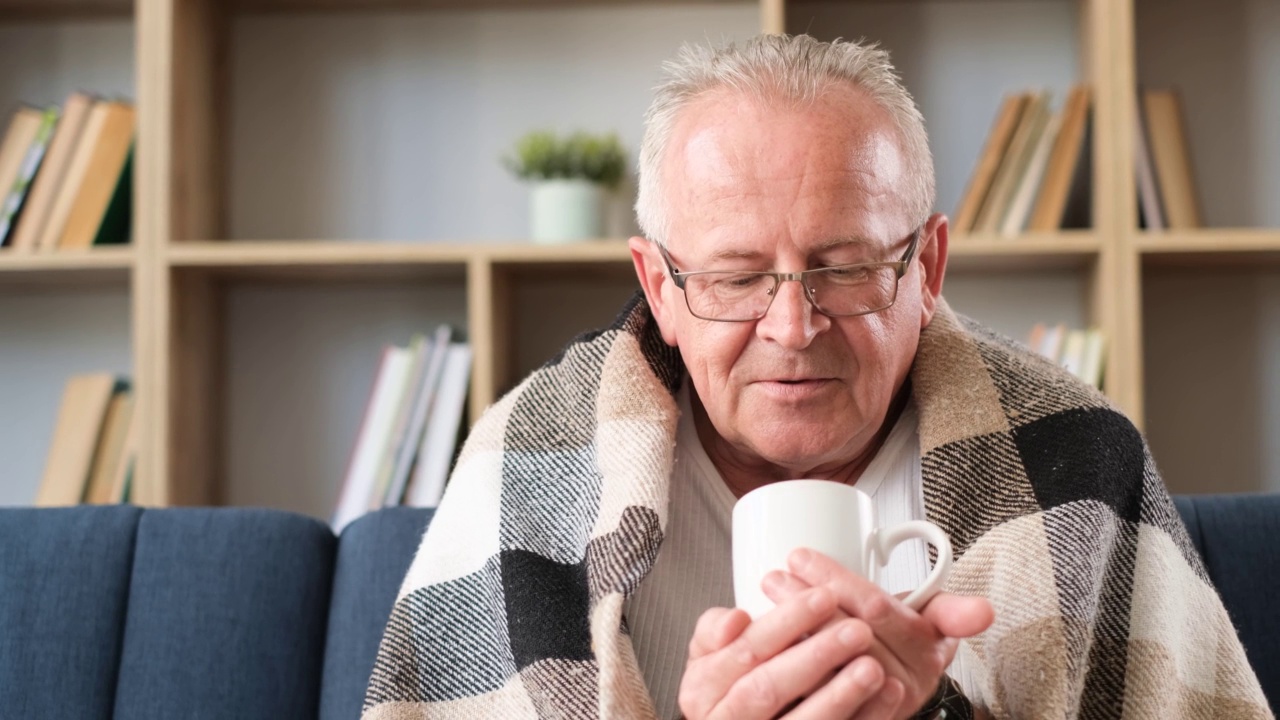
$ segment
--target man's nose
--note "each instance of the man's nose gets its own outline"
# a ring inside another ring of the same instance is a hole
[[[774,341],[788,349],[802,349],[808,346],[816,335],[830,326],[830,318],[816,310],[806,296],[807,290],[799,280],[781,281],[775,291],[775,296],[767,313],[757,324],[757,333],[764,339]]]

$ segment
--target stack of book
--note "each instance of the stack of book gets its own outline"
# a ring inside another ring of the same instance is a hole
[[[384,348],[331,523],[337,532],[365,512],[401,504],[432,508],[440,502],[458,443],[471,369],[472,350],[467,343],[453,341],[451,328],[441,325],[431,336],[415,335],[407,347],[389,345]]]
[[[1135,156],[1139,208],[1142,225],[1151,230],[1200,228],[1202,223],[1179,94],[1174,90],[1139,90],[1136,119]]]
[[[1061,108],[1055,112],[1051,108],[1051,93],[1043,90],[1008,94],[1003,101],[952,221],[952,232],[997,234],[1012,237],[1026,231],[1053,231],[1063,227],[1087,224],[1088,153],[1087,146],[1091,102],[1089,89],[1081,84],[1073,87]],[[1083,212],[1068,212],[1083,207]]]
[[[0,247],[17,252],[42,252],[83,249],[97,245],[129,243],[131,225],[132,170],[136,115],[133,105],[124,101],[103,99],[77,92],[68,97],[63,106],[43,109],[21,106],[11,117],[0,143]]]
[[[63,506],[84,503],[102,504],[127,502],[130,497],[134,464],[137,452],[137,415],[134,411],[134,397],[128,380],[109,373],[91,373],[71,377],[65,386],[43,477],[36,499],[36,506]]]
[[[1061,366],[1096,388],[1101,389],[1105,364],[1104,351],[1104,339],[1100,329],[1068,329],[1062,324],[1050,326],[1040,322],[1033,326],[1028,341],[1028,347]]]

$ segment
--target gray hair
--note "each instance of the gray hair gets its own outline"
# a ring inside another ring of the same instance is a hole
[[[915,223],[929,216],[935,201],[934,167],[922,116],[891,64],[888,53],[876,45],[838,40],[827,44],[806,35],[760,35],[739,45],[731,43],[719,48],[685,44],[674,59],[663,64],[666,77],[658,87],[645,119],[646,127],[640,151],[638,195],[635,208],[641,231],[649,238],[665,246],[670,232],[666,201],[661,184],[661,166],[674,125],[681,111],[707,93],[726,88],[765,101],[809,103],[843,82],[861,89],[888,112],[900,137],[907,164],[906,206]]]

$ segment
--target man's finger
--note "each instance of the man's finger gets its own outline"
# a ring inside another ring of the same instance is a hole
[[[872,699],[862,706],[854,716],[854,720],[882,720],[912,714],[903,712],[902,704],[905,696],[904,686],[897,678],[888,677],[877,694]]]
[[[935,625],[867,579],[846,569],[828,556],[808,549],[793,551],[788,559],[791,571],[806,583],[832,587],[844,611],[868,623],[879,641],[876,647],[885,649],[883,653],[876,653],[886,672],[903,681],[907,703],[931,693],[938,678],[950,662],[954,647],[943,643],[944,636]]]
[[[686,716],[702,717],[718,704],[737,681],[752,670],[823,626],[835,609],[835,597],[827,587],[817,587],[791,598],[753,621],[723,648],[690,661],[681,684],[679,705]]]
[[[982,597],[962,596],[939,592],[919,613],[932,623],[944,635],[954,638],[966,638],[974,636],[988,629],[994,621],[994,611],[989,601]]]
[[[713,607],[704,612],[698,621],[689,646],[689,659],[693,660],[722,649],[739,636],[750,622],[750,617],[746,612],[739,609],[718,607]]]
[[[791,712],[784,716],[786,720],[826,720],[830,718],[847,718],[853,716],[879,693],[886,679],[884,671],[871,656],[863,656],[849,664],[824,685],[807,698]]]
[[[789,705],[813,693],[849,662],[866,652],[873,640],[870,629],[860,620],[846,619],[785,650],[748,673],[735,683],[715,709],[711,717],[738,720],[744,718],[772,718]]]

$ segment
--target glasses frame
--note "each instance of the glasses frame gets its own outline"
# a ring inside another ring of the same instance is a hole
[[[717,322],[749,322],[756,321],[766,316],[782,283],[788,281],[801,282],[804,297],[816,311],[830,317],[855,317],[879,312],[892,307],[896,300],[900,280],[909,268],[918,249],[923,227],[919,226],[912,232],[909,245],[899,260],[838,265],[795,272],[745,271],[740,272],[717,270],[679,271],[674,260],[664,246],[656,243],[674,285],[681,290],[690,313],[700,319]],[[726,273],[774,278],[774,284],[769,293],[770,301],[755,317],[725,319],[702,316],[693,309],[686,288],[686,280],[690,277],[701,275]],[[880,268],[891,267],[895,273],[893,295],[888,304],[878,308],[852,313],[831,313],[819,306],[813,296],[815,291],[805,280],[820,273],[861,268]]]

